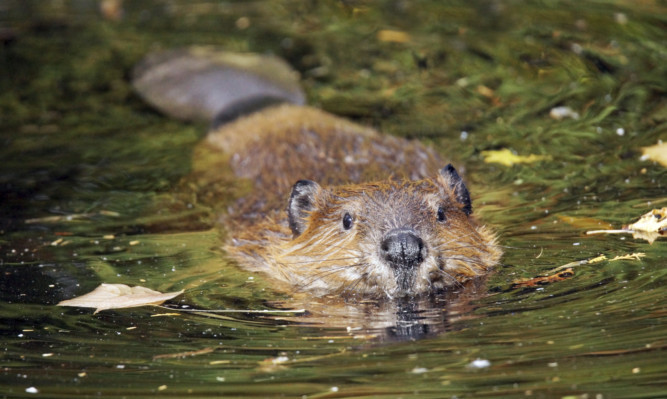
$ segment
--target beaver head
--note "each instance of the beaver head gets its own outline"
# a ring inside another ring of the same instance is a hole
[[[359,184],[325,188],[312,181],[302,179],[293,186],[287,209],[289,226],[293,235],[274,256],[277,263],[284,267],[290,281],[301,288],[329,293],[356,294],[390,297],[423,294],[455,285],[466,279],[483,273],[497,262],[499,253],[495,245],[493,235],[477,224],[473,217],[469,192],[455,168],[448,164],[433,178],[416,181],[406,180]]]

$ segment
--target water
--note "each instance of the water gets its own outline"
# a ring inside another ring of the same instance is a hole
[[[665,238],[651,244],[628,236],[586,236],[585,231],[620,226],[667,204],[665,166],[640,160],[641,148],[667,138],[665,6],[658,2],[548,2],[420,3],[398,2],[131,2],[119,20],[99,17],[98,2],[6,2],[0,5],[0,141],[0,198],[0,316],[0,397],[286,396],[291,397],[475,397],[638,398],[667,397],[667,365],[661,355],[665,348]],[[209,187],[208,176],[193,175],[193,152],[207,126],[174,122],[155,113],[133,94],[128,82],[132,66],[150,50],[192,44],[217,44],[231,50],[276,53],[300,71],[311,104],[390,133],[428,141],[466,171],[477,214],[498,231],[506,253],[502,265],[477,291],[434,303],[416,305],[320,303],[274,291],[270,279],[238,269],[224,260],[214,216],[247,187],[224,174]],[[185,290],[170,306],[203,309],[309,309],[311,314],[261,315],[246,313],[201,314],[151,307],[99,312],[54,306],[57,302],[90,291],[102,282],[146,286],[160,291]],[[545,286],[515,287],[516,280],[535,277],[560,265],[604,255],[608,258],[635,253],[646,254],[639,260],[608,261],[578,266],[571,277]],[[548,155],[549,161],[509,166],[485,162],[482,152],[506,147],[521,155]],[[570,106],[580,118],[555,120],[548,113],[555,106]],[[388,41],[382,30],[400,32]]]

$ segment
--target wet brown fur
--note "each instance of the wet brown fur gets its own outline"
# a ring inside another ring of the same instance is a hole
[[[447,177],[437,172],[445,164],[432,150],[417,142],[387,136],[310,107],[283,105],[266,109],[223,126],[207,135],[207,144],[227,153],[236,176],[252,180],[252,193],[239,200],[230,210],[224,222],[228,229],[228,238],[225,248],[241,265],[251,270],[263,272],[298,289],[323,294],[361,295],[367,297],[425,294],[459,284],[473,277],[483,275],[498,262],[501,253],[491,232],[464,212]],[[415,283],[408,291],[400,289],[392,272],[377,255],[379,242],[388,230],[408,225],[420,233],[426,245],[426,257],[416,272]],[[289,226],[286,207],[292,186],[299,179],[310,179],[320,184],[315,194],[314,209],[305,217],[307,229],[295,236]],[[340,220],[346,212],[354,218],[353,229],[345,230]],[[446,221],[438,222],[436,216],[439,207],[446,209]]]

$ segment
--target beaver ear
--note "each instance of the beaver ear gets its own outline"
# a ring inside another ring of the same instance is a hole
[[[306,218],[311,211],[315,209],[315,199],[321,188],[317,183],[309,180],[300,180],[295,183],[292,189],[288,204],[288,217],[289,225],[295,238],[304,232],[307,226]]]
[[[469,192],[466,186],[454,167],[450,164],[449,164],[440,170],[440,176],[444,181],[444,186],[453,191],[456,201],[463,205],[462,209],[466,215],[470,215],[472,212],[472,206]]]

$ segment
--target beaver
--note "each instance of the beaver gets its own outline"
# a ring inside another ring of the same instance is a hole
[[[204,113],[215,120],[204,143],[227,157],[236,176],[252,181],[252,193],[240,198],[221,219],[227,232],[224,249],[243,268],[264,273],[298,291],[307,291],[319,296],[328,295],[369,298],[418,296],[441,291],[487,273],[500,261],[501,253],[494,234],[473,216],[470,194],[457,170],[423,143],[386,135],[315,108],[300,104],[301,98],[291,85],[281,96],[275,84],[263,80],[262,84],[270,87],[264,94],[253,89],[252,93],[226,93],[223,104]],[[135,76],[135,86],[141,95],[154,104],[158,101],[170,103],[164,81],[178,82],[178,89],[171,92],[190,99],[199,96],[216,97],[211,93],[225,78],[229,63],[216,61],[202,51],[182,50],[153,56],[142,64]],[[202,75],[210,76],[211,84],[201,84]],[[159,94],[151,94],[146,88],[160,87]],[[239,67],[231,67],[234,79],[238,79]],[[160,77],[152,81],[152,71],[160,69]],[[187,120],[188,115],[166,111]]]

